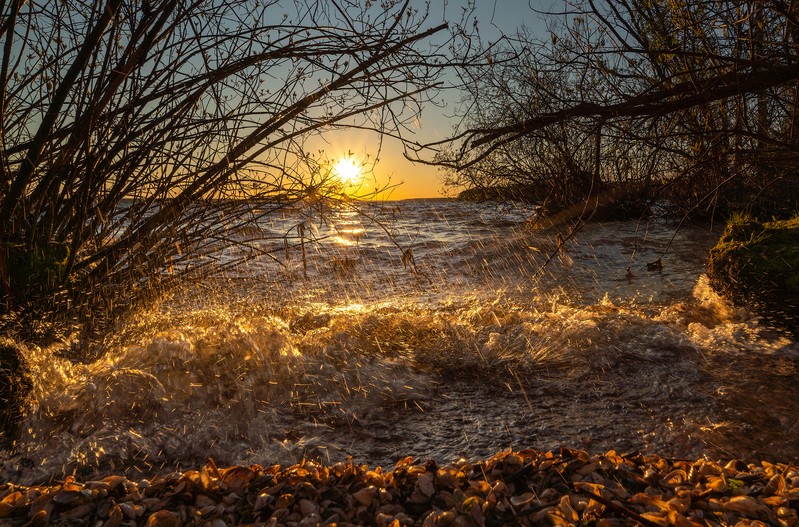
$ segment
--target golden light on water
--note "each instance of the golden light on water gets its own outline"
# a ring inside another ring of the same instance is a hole
[[[357,160],[350,156],[339,159],[333,166],[333,173],[344,185],[356,185],[360,183],[363,175],[362,170],[362,165]]]

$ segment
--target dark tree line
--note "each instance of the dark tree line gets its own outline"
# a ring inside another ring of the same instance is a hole
[[[468,90],[462,105],[462,122],[453,139],[429,146],[437,149],[436,162],[448,167],[450,184],[470,188],[506,189],[510,194],[546,202],[551,211],[592,202],[589,197],[628,195],[633,205],[665,199],[679,214],[704,215],[752,207],[771,214],[796,208],[799,191],[799,4],[781,0],[687,1],[617,0],[611,1],[581,0],[567,3],[563,12],[549,14],[550,32],[544,36],[523,30],[484,50],[484,71],[462,70],[463,81]]]
[[[215,254],[234,243],[234,232],[283,207],[344,198],[339,182],[304,147],[309,137],[352,126],[402,137],[437,87],[452,33],[406,1],[362,2],[351,0],[106,0],[98,3],[75,0],[17,0],[0,3],[0,310],[5,327],[35,323],[54,313],[98,326],[114,320],[118,314],[181,281],[196,280],[219,266]],[[241,258],[254,255],[252,246]]]

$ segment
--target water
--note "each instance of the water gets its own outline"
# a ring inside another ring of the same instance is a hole
[[[308,455],[328,461],[347,459],[385,467],[408,455],[445,462],[459,457],[480,458],[508,448],[576,446],[594,452],[611,450],[651,452],[672,458],[730,458],[799,461],[799,345],[745,311],[732,307],[711,290],[703,273],[707,251],[720,234],[706,225],[676,227],[668,222],[591,224],[571,235],[563,225],[561,251],[555,233],[535,231],[525,222],[535,212],[527,207],[422,200],[362,205],[364,216],[347,209],[323,211],[322,218],[291,210],[270,217],[243,235],[256,240],[258,256],[135,316],[105,340],[106,355],[92,364],[74,364],[58,357],[63,344],[44,349],[28,347],[36,384],[17,452],[0,454],[1,479],[29,483],[76,472],[84,477],[112,471],[137,476],[197,465],[212,456],[218,464],[289,463]],[[646,265],[662,257],[663,271],[648,271]]]

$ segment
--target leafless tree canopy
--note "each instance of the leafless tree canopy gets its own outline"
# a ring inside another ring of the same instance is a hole
[[[799,136],[799,4],[780,0],[679,1],[617,0],[612,1],[580,0],[564,4],[563,11],[549,14],[549,34],[543,35],[524,30],[485,50],[483,71],[464,70],[463,79],[469,90],[463,102],[461,127],[451,140],[430,146],[439,152],[434,161],[449,168],[451,182],[459,186],[522,188],[536,199],[555,199],[561,207],[597,192],[610,183],[631,183],[646,196],[666,195],[681,212],[692,213],[747,206],[754,197],[770,197],[774,210],[789,205],[797,196],[797,148]]]
[[[201,275],[212,260],[206,258],[226,242],[230,226],[241,226],[290,203],[338,196],[340,191],[303,147],[309,136],[345,127],[365,128],[401,136],[436,87],[450,38],[445,26],[401,1],[365,2],[350,0],[107,0],[100,2],[73,0],[0,1],[0,226],[0,263],[3,313],[33,312],[43,305],[99,314],[129,305],[170,282]],[[245,199],[262,203],[257,212],[233,205]]]

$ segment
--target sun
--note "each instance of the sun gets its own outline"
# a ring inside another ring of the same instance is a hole
[[[333,167],[333,173],[343,184],[356,184],[361,181],[362,173],[362,166],[353,157],[346,157],[338,160]]]

